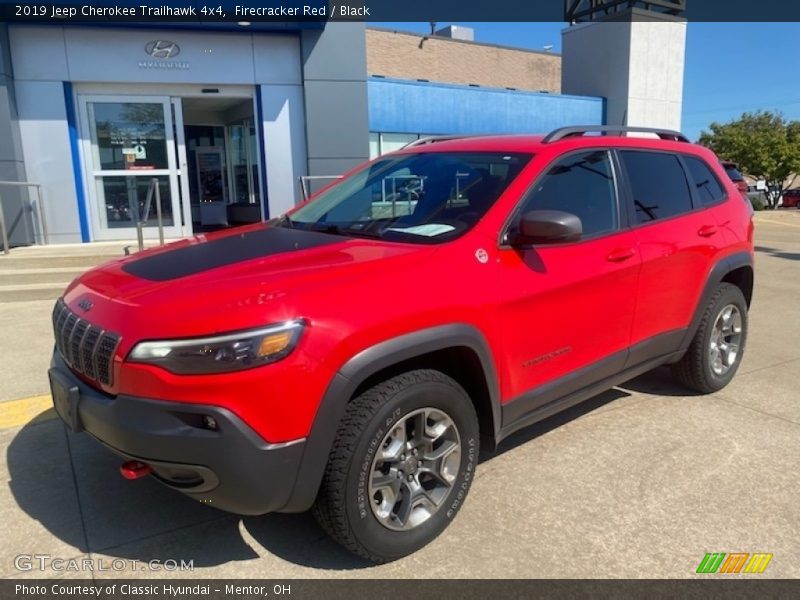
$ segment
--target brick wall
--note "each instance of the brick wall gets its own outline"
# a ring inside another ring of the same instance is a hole
[[[367,74],[404,79],[424,79],[436,82],[463,84],[477,84],[482,86],[559,93],[561,88],[561,55],[529,51],[439,37],[429,37],[408,33],[366,28]]]

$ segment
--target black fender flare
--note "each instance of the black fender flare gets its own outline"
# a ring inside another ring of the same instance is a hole
[[[488,343],[482,333],[474,326],[464,323],[454,323],[411,332],[382,342],[361,351],[346,362],[332,379],[320,403],[309,434],[306,439],[305,448],[290,499],[280,512],[303,512],[311,507],[317,495],[332,446],[341,420],[352,395],[367,378],[392,365],[429,353],[450,348],[465,347],[473,351],[479,360],[485,376],[492,410],[493,428],[496,439],[501,423],[499,387],[496,371]]]
[[[706,308],[715,290],[728,274],[742,267],[748,267],[753,268],[753,257],[749,252],[743,251],[732,254],[721,259],[712,267],[698,302],[695,308],[694,315],[681,343],[679,350],[682,354],[687,350],[698,329]]]

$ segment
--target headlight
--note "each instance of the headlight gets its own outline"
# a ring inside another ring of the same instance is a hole
[[[262,328],[203,338],[141,342],[136,345],[128,356],[129,361],[158,365],[176,374],[209,374],[235,371],[265,365],[286,357],[296,346],[304,327],[303,320],[295,320]]]

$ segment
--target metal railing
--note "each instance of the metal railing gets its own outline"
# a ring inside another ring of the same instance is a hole
[[[41,239],[41,244],[45,245],[49,243],[46,219],[43,208],[43,198],[41,184],[27,182],[5,181],[0,181],[0,186],[35,188],[37,193],[36,200],[36,211]],[[2,199],[0,196],[0,234],[2,237],[3,251],[7,256],[10,252],[7,227],[4,213],[2,205]]]
[[[315,180],[337,180],[342,178],[342,175],[323,175],[311,176],[305,175],[307,176],[300,176],[298,179],[300,186],[301,196],[303,201],[307,200],[311,193],[308,187],[308,183]]]
[[[164,236],[160,193],[159,182],[158,178],[152,178],[149,185],[143,214],[139,215],[136,226],[137,232],[137,238],[139,251],[144,250],[144,234],[143,230],[147,221],[148,221],[153,198],[155,195],[156,213],[159,241],[159,245],[164,245]]]
[[[417,175],[396,175],[382,178],[381,193],[381,202],[385,204],[391,202],[392,217],[397,217],[397,208],[398,197],[403,193],[407,196],[405,200],[408,213],[409,215],[413,209],[412,201],[415,204],[424,190],[425,178]],[[397,185],[398,180],[409,182],[416,180],[420,181],[418,189],[409,189],[407,184],[405,192],[398,193]],[[391,192],[387,194],[387,182],[391,183]]]

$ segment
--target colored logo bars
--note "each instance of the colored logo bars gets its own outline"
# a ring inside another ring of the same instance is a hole
[[[773,556],[773,553],[706,553],[696,570],[697,573],[711,574],[716,573],[724,574],[749,573],[763,573]]]

